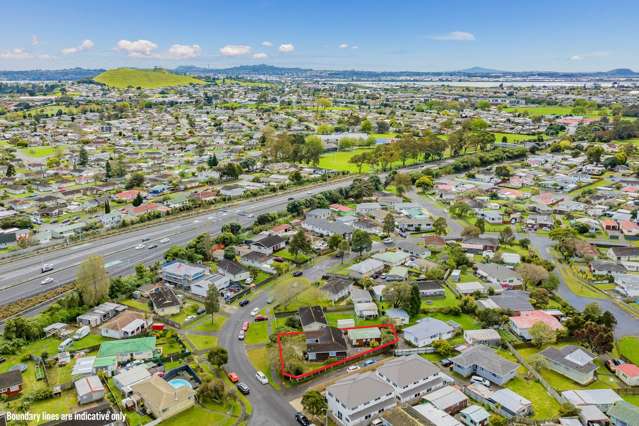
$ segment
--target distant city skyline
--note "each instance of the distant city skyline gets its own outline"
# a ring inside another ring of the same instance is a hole
[[[344,1],[303,2],[258,0],[239,2],[207,2],[199,0],[146,2],[118,0],[94,4],[64,0],[6,4],[2,7],[3,23],[0,29],[0,70],[55,69],[74,67],[105,68],[124,66],[140,67],[194,65],[214,68],[256,64],[322,69],[389,71],[453,71],[477,66],[512,71],[604,71],[616,68],[639,69],[639,48],[636,44],[636,20],[639,15],[639,3],[623,0],[602,3],[589,0],[514,2],[490,0],[480,2],[464,1],[402,1],[398,2]]]

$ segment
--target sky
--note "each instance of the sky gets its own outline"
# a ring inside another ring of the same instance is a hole
[[[84,68],[140,67],[193,65],[216,68],[252,64],[325,69],[432,71],[458,70],[476,66],[505,70],[601,71],[616,68],[639,69],[639,2],[628,0],[593,1],[589,0],[465,0],[414,1],[356,0],[302,0],[292,1],[258,0],[217,1],[183,0],[116,0],[82,2],[65,0],[13,1],[3,0],[0,4],[0,70]]]

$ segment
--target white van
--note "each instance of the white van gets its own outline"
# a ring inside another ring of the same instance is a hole
[[[90,326],[84,326],[82,327],[81,327],[77,330],[76,331],[72,337],[73,340],[79,340],[85,337],[89,334],[90,330]]]
[[[59,344],[58,348],[58,352],[65,352],[68,347],[73,343],[73,339],[69,338],[68,338]]]
[[[269,383],[268,379],[263,372],[259,371],[257,371],[256,374],[256,378],[258,381],[259,382],[264,385]]]

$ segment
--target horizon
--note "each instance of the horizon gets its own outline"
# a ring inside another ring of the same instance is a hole
[[[81,5],[65,0],[39,4],[35,12],[31,5],[13,4],[3,10],[4,20],[0,35],[0,69],[9,71],[41,69],[151,67],[173,68],[184,65],[212,68],[262,64],[322,70],[449,72],[478,66],[511,71],[598,72],[621,68],[639,69],[639,50],[625,29],[632,27],[639,5],[627,0],[617,0],[612,7],[603,8],[594,0],[558,2],[543,0],[532,5],[491,0],[477,4],[459,0],[449,3],[407,1],[398,9],[395,4],[357,1],[344,4],[329,0],[320,7],[288,1],[253,0],[235,6],[219,2],[213,6],[201,0],[191,0],[178,5],[167,2],[155,3],[152,8],[140,1],[126,2],[119,0],[100,5]]]

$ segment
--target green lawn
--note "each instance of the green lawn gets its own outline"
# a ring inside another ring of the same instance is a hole
[[[289,260],[295,263],[303,263],[309,260],[311,257],[303,253],[298,253],[296,257],[291,253],[290,253],[288,249],[282,249],[275,253],[275,255],[283,258],[284,259]]]
[[[119,303],[121,303],[135,309],[146,312],[151,312],[151,309],[147,303],[143,301],[134,299],[127,299]]]
[[[198,404],[191,408],[169,419],[162,422],[162,426],[193,425],[218,425],[222,426],[235,424],[241,414],[241,408],[239,402],[230,402],[224,405],[214,404],[207,404],[203,407]]]
[[[576,295],[589,298],[594,298],[601,299],[605,297],[602,294],[592,289],[586,284],[576,277],[575,277],[573,272],[568,268],[564,266],[560,266],[559,269],[560,274],[568,288]]]
[[[617,346],[620,354],[621,355],[636,365],[639,365],[639,337],[635,336],[624,336],[617,342]]]
[[[349,160],[355,155],[372,150],[370,148],[360,148],[349,151],[341,151],[323,154],[320,159],[319,166],[321,168],[339,171],[347,171],[355,173],[359,171],[357,165],[349,163]],[[400,167],[402,165],[401,161],[397,161],[390,166],[392,168]],[[362,172],[369,172],[371,169],[369,165],[363,165]],[[411,165],[417,162],[413,159],[408,159],[405,165]]]
[[[34,158],[41,158],[51,156],[56,152],[56,146],[35,146],[33,147],[29,147],[20,149],[19,152],[24,156]]]
[[[559,403],[547,393],[541,384],[533,380],[527,380],[524,374],[518,374],[518,376],[506,384],[506,387],[519,394],[523,397],[531,401],[534,411],[533,419],[548,419],[557,417],[559,413]]]
[[[215,346],[217,346],[218,338],[215,336],[190,335],[189,335],[187,337],[195,347],[196,350],[205,350],[210,349]]]
[[[105,341],[111,340],[113,339],[106,338],[100,335],[96,334],[90,334],[85,337],[79,340],[74,342],[70,347],[71,350],[80,350],[84,348],[87,348],[98,345]]]
[[[454,294],[448,287],[444,287],[445,291],[445,298],[422,298],[421,308],[433,308],[450,307],[458,305],[459,303],[458,299],[456,298]]]
[[[279,384],[273,381],[271,373],[270,362],[269,364],[270,357],[268,352],[268,348],[264,347],[259,348],[251,349],[247,351],[247,355],[251,363],[256,370],[257,371],[261,371],[269,378],[269,383],[274,389],[279,390],[280,388]]]
[[[93,79],[110,87],[121,88],[133,87],[152,88],[156,88],[196,84],[205,84],[205,82],[196,78],[190,76],[177,74],[161,69],[142,69],[120,68],[116,68],[105,71]]]
[[[514,143],[524,141],[536,140],[537,136],[535,135],[508,133],[494,132],[496,142],[502,142],[502,137],[506,137],[508,143]],[[545,134],[543,138],[546,138]]]
[[[183,304],[182,308],[179,313],[170,317],[171,320],[181,324],[185,321],[188,316],[192,315],[196,315],[198,309],[204,305],[200,303],[193,301],[188,301]]]
[[[263,321],[259,322],[251,322],[248,330],[245,337],[245,343],[250,345],[255,344],[266,344],[268,341],[268,321]]]
[[[459,324],[465,330],[481,329],[479,322],[473,317],[467,314],[461,314],[458,316],[448,314],[438,313],[433,313],[426,316],[431,317],[438,319],[442,321],[453,321]]]
[[[224,316],[218,314],[214,316],[213,321],[211,321],[211,315],[205,315],[194,321],[187,326],[187,330],[192,330],[212,332],[216,332],[220,330],[228,318]]]
[[[521,113],[526,112],[532,116],[555,115],[573,115],[573,108],[572,106],[543,105],[538,106],[531,106],[513,107],[505,108],[504,111],[509,112],[517,112]],[[599,110],[592,110],[584,114],[587,117],[599,117],[603,111]],[[574,114],[575,115],[581,115],[583,114]]]
[[[72,413],[80,408],[77,399],[75,389],[71,389],[66,391],[62,392],[61,396],[56,398],[52,398],[34,403],[29,407],[29,411],[33,413],[39,413],[44,412],[54,414]],[[36,422],[31,422],[28,424],[39,424]]]

